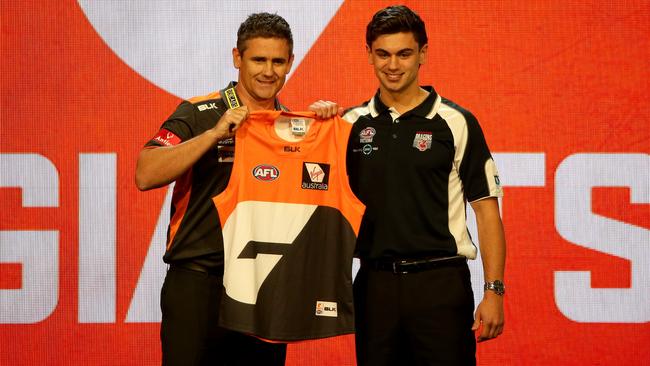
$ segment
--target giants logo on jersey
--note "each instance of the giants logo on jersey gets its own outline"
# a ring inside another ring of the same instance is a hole
[[[420,131],[422,132],[417,132],[414,138],[412,146],[422,152],[427,150],[431,148],[432,140],[432,133],[427,131],[426,132]]]
[[[302,183],[302,189],[323,190],[328,190],[329,174],[330,168],[330,164],[307,162],[303,162]]]
[[[255,167],[252,171],[253,176],[257,179],[263,181],[272,181],[278,178],[280,173],[278,169],[275,166],[262,164]]]

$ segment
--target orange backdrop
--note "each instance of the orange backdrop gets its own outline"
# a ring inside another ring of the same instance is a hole
[[[421,70],[421,83],[435,86],[440,94],[470,109],[478,117],[499,166],[506,194],[501,205],[508,243],[505,333],[497,339],[477,346],[480,365],[640,365],[650,361],[650,104],[647,96],[650,77],[650,3],[646,1],[407,1],[426,21],[430,42],[429,61]],[[166,191],[139,192],[132,181],[137,153],[179,102],[179,97],[149,81],[110,48],[75,1],[2,1],[0,159],[0,365],[152,365],[160,363],[159,323],[144,316],[129,317],[138,285],[157,293],[157,284],[141,278],[149,246],[165,246],[154,238]],[[376,10],[391,3],[384,1],[344,1],[294,70],[280,97],[293,110],[303,110],[315,99],[330,99],[348,107],[368,99],[378,87],[364,53],[365,25]],[[290,346],[287,365],[354,365],[353,337],[342,337]],[[105,262],[81,245],[97,234],[114,244],[114,261]],[[228,54],[233,43],[205,47],[220,47]],[[113,206],[102,201],[102,197],[114,198]],[[86,314],[87,309],[97,309],[102,315]],[[235,28],[220,31],[234,34]]]

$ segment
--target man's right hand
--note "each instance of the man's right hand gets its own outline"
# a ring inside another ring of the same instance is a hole
[[[217,123],[212,129],[212,132],[216,134],[219,138],[219,140],[230,137],[234,136],[234,133],[247,118],[249,114],[248,107],[246,106],[242,106],[237,108],[232,109],[228,109],[221,117]]]

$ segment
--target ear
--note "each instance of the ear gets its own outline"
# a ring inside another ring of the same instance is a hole
[[[368,59],[368,63],[372,65],[373,65],[372,51],[370,47],[367,45],[365,46],[366,50]]]
[[[422,65],[426,63],[427,54],[428,48],[428,44],[426,44],[420,49],[419,54],[419,64]]]
[[[239,51],[237,47],[234,47],[232,50],[233,62],[234,67],[237,69],[239,69],[241,65],[241,62],[242,56]]]

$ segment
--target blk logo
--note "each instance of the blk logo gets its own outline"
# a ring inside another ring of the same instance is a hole
[[[284,152],[300,152],[300,146],[284,146],[283,148]]]

